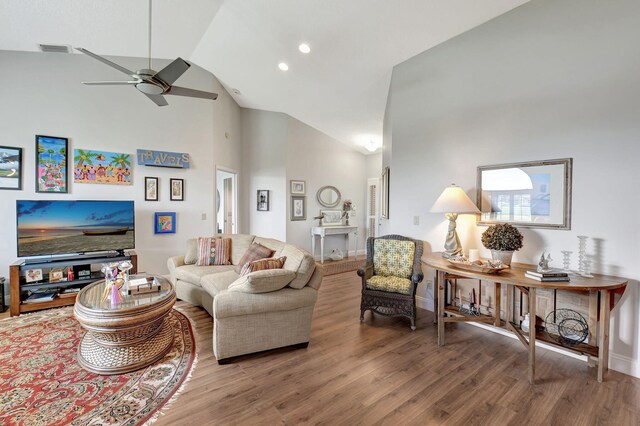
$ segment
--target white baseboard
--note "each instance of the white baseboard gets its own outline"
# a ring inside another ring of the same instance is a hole
[[[611,369],[640,379],[640,363],[636,360],[632,358],[610,352],[609,367]],[[467,324],[487,330],[514,339],[518,338],[511,332],[503,329],[480,323],[473,323],[471,322]],[[547,344],[538,341],[536,345],[561,354],[584,361],[587,360],[586,356],[581,356]],[[423,309],[433,312],[434,308],[433,298],[429,297],[416,296],[416,306]]]
[[[640,378],[640,367],[638,361],[634,359],[618,354],[610,353],[609,368],[616,371],[638,378]]]

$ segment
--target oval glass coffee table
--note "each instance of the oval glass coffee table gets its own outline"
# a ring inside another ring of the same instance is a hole
[[[161,286],[160,290],[144,294],[122,295],[120,303],[112,303],[110,294],[104,298],[106,284],[104,279],[84,287],[78,295],[74,307],[74,314],[81,326],[88,331],[80,341],[77,358],[80,365],[88,371],[99,374],[122,374],[143,368],[161,359],[172,346],[174,333],[168,317],[176,300],[175,287],[166,279],[159,276],[131,275],[130,279],[148,277]]]

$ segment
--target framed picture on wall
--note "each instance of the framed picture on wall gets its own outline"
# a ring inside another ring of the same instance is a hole
[[[45,193],[68,193],[68,139],[60,137],[36,135],[36,145],[35,149],[36,159],[36,192]]]
[[[260,211],[268,211],[269,209],[269,190],[257,190],[257,210]]]
[[[306,196],[291,196],[291,204],[290,221],[299,221],[306,220]]]
[[[22,148],[16,147],[0,146],[0,189],[21,190],[22,188]]]
[[[306,181],[300,180],[290,180],[290,191],[291,195],[306,195]]]
[[[343,210],[320,210],[320,216],[322,216],[322,224],[323,226],[327,225],[331,226],[332,225],[342,225]]]
[[[158,193],[158,177],[145,177],[145,201],[158,201],[159,198]]]
[[[155,221],[154,233],[157,234],[176,233],[176,212],[156,212],[154,215],[154,223]]]
[[[389,219],[389,176],[390,172],[389,167],[385,167],[382,175],[381,190],[381,216],[385,219]]]
[[[184,179],[170,178],[170,201],[184,201]]]

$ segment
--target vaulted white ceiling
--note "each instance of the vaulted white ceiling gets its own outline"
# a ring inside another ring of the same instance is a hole
[[[213,73],[241,106],[286,113],[363,152],[362,143],[381,140],[383,119],[392,68],[411,57],[529,1],[527,0],[183,0],[153,0],[152,57],[171,59],[179,56],[195,63]],[[148,1],[141,0],[1,0],[0,5],[0,49],[38,51],[38,44],[63,44],[86,48],[101,55],[147,57]],[[297,50],[302,41],[310,45],[311,53],[304,55]],[[286,62],[290,69],[285,72],[278,69],[279,62]]]

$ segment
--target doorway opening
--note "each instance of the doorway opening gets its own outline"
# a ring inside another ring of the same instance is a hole
[[[219,167],[216,167],[216,191],[215,198],[216,220],[216,233],[233,234],[237,233],[237,172],[235,171]]]
[[[380,217],[380,178],[369,178],[367,181],[368,188],[367,193],[367,237],[376,237],[379,235]]]

